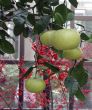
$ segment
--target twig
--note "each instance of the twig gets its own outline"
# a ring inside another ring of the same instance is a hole
[[[75,67],[77,61],[75,59],[74,64],[69,74],[70,75],[71,75]]]

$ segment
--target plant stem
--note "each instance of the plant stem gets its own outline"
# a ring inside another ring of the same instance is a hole
[[[36,68],[35,77],[33,78],[36,78],[37,74],[37,66]]]
[[[69,110],[73,110],[74,106],[74,96],[71,96],[69,93]]]

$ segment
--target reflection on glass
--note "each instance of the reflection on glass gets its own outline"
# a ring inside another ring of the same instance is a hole
[[[14,28],[14,26],[12,22],[9,22],[7,23],[8,29],[7,32],[12,38],[6,38],[7,41],[9,41],[14,46],[15,49],[15,53],[14,54],[6,54],[5,52],[4,56],[0,55],[0,59],[8,59],[8,60],[10,59],[11,60],[19,59],[19,37],[17,37],[17,36],[15,37],[14,33],[13,33],[13,28]],[[13,38],[13,39],[12,39]]]
[[[86,99],[83,105],[81,102],[77,102],[76,101],[77,105],[76,107],[84,109],[83,110],[87,109],[86,108],[91,110],[92,108],[92,78],[91,80],[92,76],[91,74],[92,72],[92,67],[91,66],[92,64],[87,63],[85,66],[85,67],[89,72],[88,76],[89,74],[89,79],[87,85],[85,85],[84,90],[85,88],[86,95]],[[86,33],[89,37],[92,33],[92,22],[90,21],[75,21],[74,27],[78,29],[76,30]],[[86,58],[88,58],[92,59],[92,50],[91,52],[92,48],[92,43],[85,42],[84,44],[83,42],[83,46],[82,44],[83,48],[84,58],[88,59]],[[83,27],[76,25],[77,23],[83,25],[84,26],[86,31],[82,31],[83,29]]]
[[[1,65],[0,63],[0,110],[2,109],[9,108],[9,109],[11,108],[15,108],[18,106],[15,102],[14,104],[16,90],[18,83],[18,76],[19,72],[18,67],[17,65],[6,65],[2,63]]]
[[[91,34],[92,32],[92,21],[75,21],[74,23],[74,27],[78,30],[80,31],[83,30],[83,27],[82,27],[75,24],[80,24],[84,26],[87,34]]]
[[[78,0],[78,6],[75,10],[75,14],[81,16],[88,16],[92,15],[92,0]]]
[[[34,57],[35,53],[32,48],[32,42],[31,38],[25,38],[24,43],[24,60],[30,61],[34,61]]]

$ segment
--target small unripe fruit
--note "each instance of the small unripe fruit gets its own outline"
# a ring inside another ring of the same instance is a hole
[[[40,40],[42,44],[49,46],[51,46],[52,43],[51,42],[52,37],[54,36],[54,32],[56,32],[54,30],[50,30],[46,32],[44,32],[44,33],[40,35]]]
[[[40,79],[35,79],[29,78],[31,79],[27,79],[25,82],[25,88],[30,92],[35,93],[39,93],[43,91],[45,89],[46,85],[44,80]]]
[[[79,48],[74,48],[76,49],[64,50],[63,49],[63,54],[64,58],[72,60],[77,60],[81,58],[83,54],[81,49]]]

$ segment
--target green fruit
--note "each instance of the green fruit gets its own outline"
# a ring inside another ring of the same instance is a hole
[[[35,79],[29,78],[31,79],[27,79],[25,82],[25,88],[30,92],[35,93],[39,93],[43,91],[45,89],[46,85],[44,81],[45,80],[39,79]]]
[[[80,39],[81,41],[80,36],[80,35],[76,30],[72,29],[60,29],[62,30],[58,30],[53,34],[55,34],[53,39],[51,39],[52,45],[53,47],[59,50],[65,50],[70,49],[77,48],[80,43]]]
[[[64,58],[66,58],[72,60],[79,60],[77,59],[81,58],[82,54],[83,54],[81,49],[79,48],[74,48],[76,49],[64,50],[63,49],[63,54]]]
[[[54,32],[54,30],[50,30],[50,31],[45,32],[40,36],[40,40],[42,44],[49,46],[51,46],[51,39],[54,35],[55,30]]]

